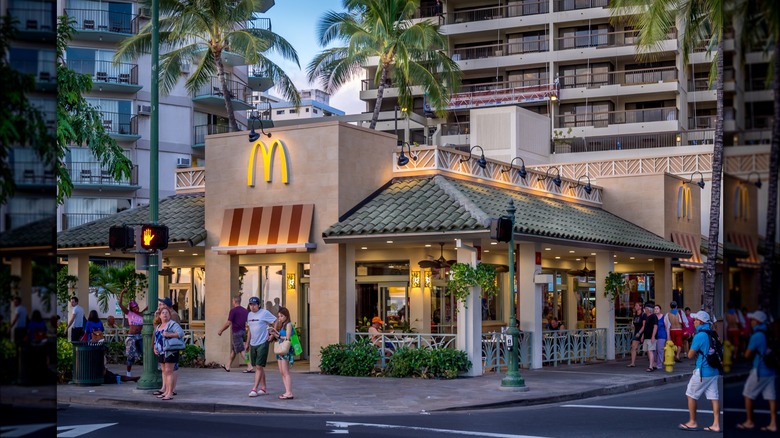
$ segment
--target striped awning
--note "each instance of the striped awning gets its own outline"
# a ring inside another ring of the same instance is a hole
[[[729,232],[727,235],[728,241],[742,248],[748,252],[748,257],[744,258],[736,258],[735,260],[738,266],[750,268],[759,268],[761,263],[759,257],[757,247],[757,239],[754,237],[746,234],[734,232]]]
[[[684,259],[680,258],[672,262],[673,264],[688,268],[700,268],[704,266],[699,245],[695,236],[691,234],[678,232],[672,232],[671,235],[673,242],[685,248],[692,253],[692,257]]]
[[[316,248],[316,244],[309,241],[310,237],[314,206],[313,204],[288,205],[225,209],[219,246],[211,248],[221,254],[250,254],[304,252]]]

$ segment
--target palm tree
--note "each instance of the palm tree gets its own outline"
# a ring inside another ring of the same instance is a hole
[[[438,25],[425,21],[410,23],[420,3],[416,0],[343,0],[344,12],[329,11],[321,19],[317,28],[321,46],[327,46],[335,42],[344,44],[323,50],[307,66],[308,77],[310,82],[320,81],[326,91],[332,93],[363,71],[364,67],[376,60],[377,70],[374,80],[377,85],[377,97],[369,128],[375,129],[382,103],[384,91],[390,81],[398,90],[398,105],[407,112],[411,111],[413,101],[412,86],[422,86],[431,107],[440,117],[446,114],[445,110],[451,93],[459,88],[461,73],[457,64],[444,52],[448,47],[445,37],[440,33]]]
[[[192,93],[211,81],[212,77],[216,75],[225,104],[231,133],[239,130],[232,101],[233,95],[226,79],[224,55],[229,52],[241,56],[247,64],[256,65],[272,80],[285,99],[296,105],[300,105],[300,96],[292,81],[280,67],[266,57],[266,53],[275,53],[299,65],[297,52],[285,39],[268,29],[253,26],[254,14],[262,4],[263,0],[159,0],[160,17],[159,22],[160,62],[160,91],[165,94],[169,93],[177,83],[182,71],[182,65],[189,62],[195,70],[185,82],[186,89]],[[116,62],[125,59],[135,59],[151,51],[151,23],[147,23],[139,33],[121,43],[114,58]],[[143,0],[144,6],[150,6],[151,0]]]
[[[105,313],[108,309],[108,301],[110,296],[118,297],[122,289],[128,289],[127,300],[132,300],[139,296],[143,295],[148,286],[147,275],[136,272],[134,263],[126,263],[120,267],[114,266],[103,266],[90,263],[89,270],[90,286],[97,287],[96,296],[100,310]]]
[[[630,25],[639,30],[638,43],[640,50],[654,47],[667,38],[667,33],[679,23],[682,30],[680,41],[683,64],[688,66],[690,53],[704,41],[707,45],[707,53],[714,57],[710,72],[710,83],[715,82],[717,95],[715,134],[713,151],[710,213],[710,221],[708,233],[708,255],[704,269],[703,308],[710,313],[714,306],[716,259],[718,247],[723,159],[723,38],[725,9],[723,0],[612,0],[613,21],[627,20]]]
[[[769,309],[773,293],[776,289],[774,283],[775,279],[773,269],[776,257],[776,229],[778,202],[778,167],[780,163],[780,55],[780,4],[775,0],[741,0],[739,4],[737,19],[746,24],[738,35],[740,52],[745,55],[763,43],[764,54],[769,56],[769,50],[772,49],[773,64],[772,72],[774,95],[774,113],[769,163],[767,218],[765,236],[765,250],[761,268],[761,286],[759,302],[763,308]],[[744,63],[744,55],[740,58]]]

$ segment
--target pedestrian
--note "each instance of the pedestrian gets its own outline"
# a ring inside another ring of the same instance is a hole
[[[656,368],[663,368],[664,354],[664,350],[670,328],[669,322],[663,313],[661,305],[654,305],[654,313],[658,320],[658,327],[656,335]]]
[[[564,325],[555,317],[553,316],[548,322],[546,326],[545,330],[559,331],[560,330],[566,330]]]
[[[642,343],[644,327],[647,316],[643,310],[642,302],[636,302],[633,309],[632,321],[633,327],[633,335],[631,343],[631,363],[626,366],[629,367],[636,367],[636,359],[638,347]]]
[[[683,334],[684,351],[688,351],[690,348],[690,344],[695,333],[694,325],[690,307],[685,307],[683,316],[683,321],[684,325]]]
[[[13,316],[10,326],[10,332],[9,334],[13,340],[16,346],[21,346],[27,331],[28,320],[27,313],[27,309],[22,304],[21,299],[18,295],[13,298],[13,303],[14,307]]]
[[[277,354],[276,357],[279,370],[284,384],[285,392],[277,397],[282,400],[290,400],[294,398],[292,391],[292,380],[290,372],[290,368],[294,362],[294,350],[291,346],[287,354],[281,355]],[[294,328],[290,318],[289,310],[280,305],[276,321],[271,331],[272,338],[279,342],[288,341],[294,333]]]
[[[72,308],[72,314],[67,327],[66,330],[72,328],[70,336],[71,342],[76,342],[81,341],[84,331],[85,317],[83,308],[79,305],[79,301],[78,297],[74,296],[69,300]]]
[[[276,317],[266,310],[260,308],[260,300],[256,297],[249,298],[250,311],[247,318],[248,326],[247,340],[245,346],[250,352],[250,360],[255,369],[254,385],[248,395],[250,397],[254,397],[267,394],[266,378],[264,368],[267,364],[268,348],[269,344],[268,339],[268,325],[272,324],[276,321]]]
[[[648,354],[649,365],[646,371],[651,372],[657,369],[656,364],[655,351],[656,353],[656,337],[658,329],[658,318],[653,313],[654,309],[654,305],[650,300],[645,304],[644,311],[646,316],[643,334],[643,350]]]
[[[746,314],[753,331],[748,343],[744,356],[748,361],[752,358],[753,364],[748,378],[744,385],[743,394],[745,403],[746,419],[743,423],[738,424],[736,428],[751,430],[756,427],[753,418],[754,402],[760,394],[769,403],[770,421],[768,425],[759,430],[764,431],[777,432],[777,412],[775,383],[776,379],[776,371],[764,362],[763,357],[768,348],[767,329],[767,315],[762,310]]]
[[[710,366],[706,358],[710,348],[710,340],[708,334],[703,330],[710,330],[710,315],[704,310],[692,314],[696,331],[688,355],[689,359],[696,359],[695,368],[687,386],[686,393],[688,404],[689,418],[688,422],[679,424],[678,428],[684,430],[698,430],[698,424],[696,418],[697,402],[702,395],[712,402],[713,420],[712,425],[702,430],[710,432],[721,432],[719,422],[720,406],[718,385],[719,370]]]
[[[181,324],[181,320],[179,315],[173,307],[172,298],[166,297],[158,299],[158,302],[162,305],[158,305],[158,309],[157,309],[156,313],[158,313],[164,308],[168,310],[170,315],[171,319],[178,324]]]
[[[109,315],[106,320],[106,326],[107,328],[116,329],[115,318],[113,315]]]
[[[384,355],[389,356],[393,354],[395,347],[390,341],[382,341],[384,337],[382,327],[384,325],[384,321],[380,317],[376,316],[372,318],[372,322],[368,329],[368,332],[371,337],[371,342],[378,348],[384,351]],[[392,328],[388,333],[393,333]]]
[[[675,362],[681,362],[680,357],[683,346],[683,319],[681,313],[682,313],[677,307],[677,301],[671,301],[670,306],[670,311],[665,315],[665,319],[668,323],[669,331],[668,330],[669,337],[677,348],[675,358]]]
[[[162,369],[162,376],[163,380],[161,394],[156,396],[163,400],[170,400],[173,398],[176,385],[176,375],[173,367],[178,363],[180,352],[179,350],[167,350],[167,339],[174,338],[183,339],[184,332],[180,325],[171,319],[171,314],[169,309],[165,308],[159,312],[160,316],[160,322],[155,331],[155,341],[154,350]]]
[[[42,317],[40,311],[36,309],[32,313],[30,320],[27,327],[27,339],[29,344],[38,345],[45,343],[47,340],[47,331],[46,324]]]
[[[224,331],[231,327],[231,349],[228,363],[220,366],[227,372],[230,372],[231,366],[237,354],[241,359],[241,353],[245,350],[244,345],[246,334],[246,326],[248,311],[240,305],[240,297],[237,296],[232,298],[232,303],[233,307],[230,309],[227,321],[224,325],[218,332],[218,336],[221,336]]]
[[[126,377],[132,377],[131,369],[136,359],[142,358],[143,354],[143,338],[142,333],[143,321],[143,317],[138,304],[135,300],[131,300],[126,308],[122,303],[124,295],[128,289],[123,289],[120,294],[118,301],[121,311],[126,315],[128,323],[128,335],[125,341],[126,369]],[[145,307],[144,311],[148,310]]]
[[[101,336],[105,330],[96,310],[91,310],[85,326],[85,334],[88,342],[92,340],[92,334],[96,332],[100,332]]]

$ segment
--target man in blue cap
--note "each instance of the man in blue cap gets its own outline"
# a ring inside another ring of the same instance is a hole
[[[775,382],[776,378],[776,371],[765,363],[763,357],[769,347],[767,335],[768,328],[767,323],[768,318],[765,312],[760,310],[747,314],[753,331],[744,355],[746,359],[752,359],[753,365],[748,378],[745,383],[743,393],[745,403],[746,419],[743,423],[738,424],[736,428],[751,430],[755,428],[755,424],[753,420],[754,402],[760,395],[769,403],[770,421],[768,425],[759,429],[762,431],[777,432],[777,415]]]
[[[179,324],[181,324],[180,318],[177,312],[173,308],[173,304],[171,298],[167,297],[158,299],[159,304],[157,310],[155,313],[155,317],[159,316],[160,311],[165,308],[169,310],[170,314],[172,320]]]
[[[276,321],[276,317],[267,310],[260,308],[260,301],[258,297],[250,297],[249,302],[250,310],[247,317],[247,340],[245,346],[250,352],[250,357],[251,363],[255,368],[254,386],[247,396],[254,397],[267,394],[266,379],[264,368],[267,362],[269,338],[268,331],[268,326]]]
[[[721,432],[719,423],[720,405],[718,386],[719,382],[719,370],[710,366],[706,357],[710,349],[710,337],[704,330],[711,330],[710,325],[711,321],[710,316],[705,310],[690,314],[693,319],[696,332],[692,341],[688,355],[688,359],[696,359],[695,369],[689,381],[686,392],[688,402],[689,422],[679,424],[678,428],[682,430],[699,430],[696,415],[698,399],[703,395],[712,402],[714,420],[711,426],[701,429],[710,432]]]

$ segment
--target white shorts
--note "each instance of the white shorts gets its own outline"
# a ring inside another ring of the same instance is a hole
[[[719,399],[718,378],[720,376],[707,377],[701,378],[700,369],[696,368],[694,371],[692,376],[689,381],[686,391],[686,396],[691,398],[697,400],[704,394],[708,400],[715,400]]]
[[[775,384],[776,378],[775,376],[763,377],[758,378],[757,371],[754,367],[750,372],[749,376],[745,383],[742,395],[752,400],[756,400],[760,394],[765,400],[776,400],[776,393]]]
[[[643,350],[647,352],[648,351],[654,351],[656,350],[656,346],[657,340],[655,340],[645,339],[643,343]]]

